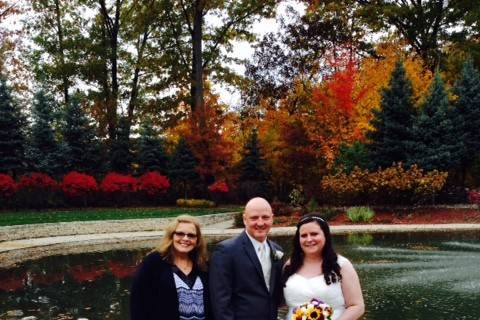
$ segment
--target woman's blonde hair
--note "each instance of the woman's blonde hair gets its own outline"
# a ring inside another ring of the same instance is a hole
[[[180,223],[190,223],[194,225],[196,230],[197,237],[197,241],[196,246],[189,254],[189,256],[192,261],[199,269],[204,271],[206,270],[207,250],[206,243],[202,235],[201,230],[200,224],[198,219],[192,216],[188,215],[180,215],[165,227],[164,231],[164,235],[158,247],[154,251],[159,252],[161,256],[169,262],[173,263],[173,257],[174,253],[173,248],[173,236],[176,229]]]

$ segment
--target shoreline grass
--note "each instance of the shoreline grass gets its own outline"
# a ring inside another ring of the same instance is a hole
[[[239,211],[243,209],[241,206],[224,206],[213,208],[196,208],[174,207],[137,207],[115,208],[84,208],[37,210],[11,211],[0,211],[0,226],[7,226],[31,224],[83,221],[116,220],[135,219],[160,218],[177,216],[181,214],[188,214],[196,216],[203,215]]]

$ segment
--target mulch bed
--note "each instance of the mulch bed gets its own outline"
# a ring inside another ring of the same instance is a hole
[[[406,208],[402,209],[374,209],[375,213],[375,217],[369,224],[435,224],[458,223],[480,223],[480,210],[476,209],[454,208]],[[300,217],[300,214],[296,213],[291,216],[285,216],[275,217],[275,226],[294,226]],[[346,216],[345,212],[340,212],[339,214],[329,221],[329,224],[335,225],[355,224],[350,222]]]

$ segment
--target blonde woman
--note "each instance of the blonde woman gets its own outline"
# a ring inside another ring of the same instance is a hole
[[[164,236],[157,249],[147,255],[139,267],[133,282],[130,299],[131,315],[131,320],[154,320],[163,319],[167,320],[186,319],[196,320],[210,319],[210,310],[207,275],[206,270],[206,245],[201,233],[200,225],[197,219],[188,215],[181,215],[166,227]]]

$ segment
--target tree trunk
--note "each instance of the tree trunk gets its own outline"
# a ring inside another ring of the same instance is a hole
[[[206,1],[202,0],[195,1],[193,22],[192,43],[193,47],[192,54],[192,69],[191,84],[192,112],[204,108],[204,100],[203,93],[204,95],[203,80],[203,67],[202,44],[203,13]],[[204,125],[204,120],[200,123]]]
[[[142,64],[144,50],[147,42],[149,33],[148,30],[148,25],[147,25],[142,36],[141,40],[139,39],[137,47],[138,53],[137,60],[135,65],[134,76],[133,76],[131,89],[130,98],[128,106],[127,118],[128,122],[128,129],[129,131],[133,118],[134,110],[136,106],[138,94],[138,87],[140,68],[141,62]]]
[[[57,29],[59,56],[60,57],[61,69],[64,70],[65,64],[64,42],[63,27],[61,21],[61,14],[59,0],[55,0],[55,10]],[[62,86],[65,104],[68,104],[69,100],[69,86],[68,77],[66,73],[62,71],[62,80],[63,84]]]
[[[118,36],[120,25],[120,13],[123,0],[115,0],[115,16],[113,20],[109,15],[105,0],[99,0],[101,14],[103,18],[106,32],[106,44],[108,44],[108,53],[109,51],[108,59],[110,63],[110,74],[111,86],[110,90],[111,94],[109,98],[106,99],[106,106],[109,138],[112,142],[116,136],[117,117],[118,95],[119,86],[118,83],[118,59],[117,55],[118,41]]]

